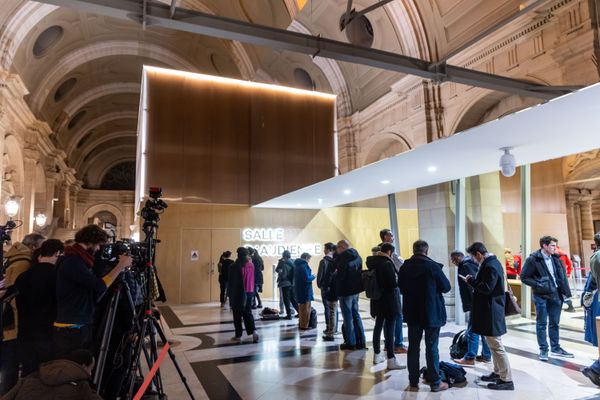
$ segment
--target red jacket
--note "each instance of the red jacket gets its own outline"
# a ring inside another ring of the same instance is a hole
[[[506,271],[507,275],[515,275],[519,276],[521,272],[522,266],[522,259],[520,255],[513,255],[513,265],[509,265],[509,261],[505,259],[505,263]]]
[[[556,252],[559,256],[566,270],[566,273],[567,277],[570,277],[572,273],[573,269],[573,264],[569,257],[567,253],[557,246]]]

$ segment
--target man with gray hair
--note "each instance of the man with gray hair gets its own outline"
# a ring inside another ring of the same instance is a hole
[[[13,322],[3,327],[3,341],[1,347],[2,360],[0,368],[0,396],[4,395],[16,384],[18,379],[19,365],[17,354],[17,328],[18,320],[16,302],[14,298],[10,303],[4,306],[12,308]],[[33,251],[39,248],[45,239],[43,235],[36,233],[25,235],[21,242],[15,242],[5,254],[6,261],[5,280],[5,287],[12,286],[20,275],[31,267],[32,259],[32,255]]]

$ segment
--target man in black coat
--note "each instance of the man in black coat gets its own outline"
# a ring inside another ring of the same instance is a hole
[[[420,344],[423,334],[425,334],[427,373],[427,381],[430,385],[433,393],[448,389],[447,383],[441,381],[439,366],[439,340],[440,328],[446,324],[447,317],[443,295],[451,290],[450,282],[442,270],[443,265],[434,261],[427,256],[429,248],[427,242],[419,240],[413,243],[413,256],[404,262],[399,273],[399,285],[404,299],[403,308],[404,320],[408,326],[409,345],[408,350],[408,366],[410,387],[418,388],[420,369],[419,361],[420,355]]]
[[[573,354],[566,351],[559,345],[559,328],[562,305],[565,298],[570,298],[571,294],[565,271],[560,258],[556,253],[557,239],[550,236],[545,236],[540,239],[540,249],[529,256],[525,262],[521,274],[521,279],[523,283],[531,287],[533,292],[533,298],[536,308],[536,331],[538,344],[540,349],[539,360],[548,361],[547,327],[551,345],[551,355],[560,357],[573,358]]]
[[[501,336],[506,333],[505,312],[505,279],[502,265],[495,255],[489,253],[483,243],[475,242],[466,250],[480,266],[477,276],[467,275],[464,279],[474,290],[471,315],[472,321],[472,332],[484,336],[491,350],[494,368],[494,372],[479,379],[484,382],[489,382],[487,388],[494,390],[514,390],[511,369],[508,357],[501,340]]]
[[[254,272],[255,288],[254,297],[252,305],[252,309],[262,308],[262,302],[259,293],[262,292],[264,281],[263,273],[264,267],[264,263],[262,257],[259,255],[257,250],[251,247],[248,247],[248,251],[252,262],[254,266]]]
[[[459,290],[461,298],[462,307],[467,319],[467,327],[466,332],[468,344],[467,351],[462,359],[453,360],[460,365],[474,366],[476,360],[482,362],[491,362],[491,352],[487,343],[483,337],[481,337],[482,348],[482,352],[481,356],[477,356],[480,338],[480,336],[472,331],[472,317],[471,313],[473,298],[473,288],[462,279],[458,279]],[[470,275],[476,277],[480,266],[475,262],[469,256],[465,256],[463,252],[456,250],[451,253],[451,260],[453,264],[457,266],[458,274],[464,276]]]
[[[317,276],[317,286],[320,290],[324,309],[326,327],[323,338],[326,341],[333,341],[335,332],[337,331],[338,319],[337,299],[329,300],[327,294],[331,286],[331,278],[333,267],[333,257],[336,247],[333,243],[329,242],[324,244],[324,251],[325,255],[319,264]]]
[[[335,275],[336,291],[339,298],[344,324],[344,332],[346,341],[339,348],[343,350],[347,350],[366,349],[366,342],[363,324],[359,312],[359,294],[362,290],[361,278],[362,264],[362,259],[356,250],[352,248],[347,240],[342,240],[337,243],[337,250],[338,256],[335,260]]]

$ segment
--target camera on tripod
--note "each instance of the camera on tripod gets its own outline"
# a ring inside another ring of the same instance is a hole
[[[140,212],[141,216],[144,220],[144,229],[150,226],[156,226],[160,219],[159,215],[169,206],[161,199],[162,195],[162,188],[158,187],[151,187],[149,191],[149,199],[146,200],[145,205]]]
[[[132,266],[127,269],[136,272],[140,270],[143,264],[145,253],[144,243],[138,242],[128,239],[124,239],[103,245],[99,252],[98,258],[105,263],[111,269],[118,264],[120,254],[121,255],[128,255],[132,257]]]

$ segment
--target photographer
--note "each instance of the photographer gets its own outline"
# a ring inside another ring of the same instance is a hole
[[[93,337],[92,326],[95,304],[123,269],[130,266],[133,259],[127,255],[120,255],[118,264],[102,278],[96,277],[92,271],[94,264],[94,255],[108,239],[108,235],[98,225],[88,225],[79,230],[75,236],[75,245],[65,248],[65,256],[58,265],[57,272],[56,292],[57,296],[57,316],[54,326],[54,340],[56,355],[60,357],[78,348],[90,349]]]

